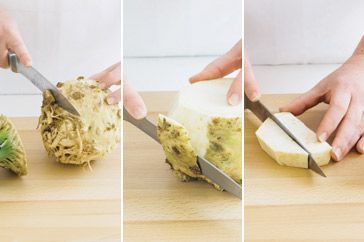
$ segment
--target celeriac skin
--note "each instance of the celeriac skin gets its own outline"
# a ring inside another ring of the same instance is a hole
[[[18,175],[22,176],[27,174],[27,161],[25,151],[20,137],[15,127],[11,121],[4,115],[0,115],[0,167],[8,169]]]
[[[121,117],[120,110],[117,105],[109,105],[106,101],[108,92],[100,89],[98,83],[93,80],[88,80],[80,76],[77,80],[73,80],[62,83],[58,83],[57,86],[76,108],[80,112],[80,117],[74,115],[69,113],[58,106],[50,91],[44,91],[43,98],[42,113],[39,120],[43,142],[48,154],[56,158],[57,161],[67,164],[80,164],[89,163],[104,156],[112,151],[120,141],[120,129]]]
[[[238,183],[242,183],[242,137],[241,122],[242,106],[232,106],[227,103],[225,98],[226,92],[233,81],[232,79],[219,79],[203,82],[199,82],[188,86],[180,90],[178,97],[173,108],[169,113],[168,117],[160,116],[158,122],[158,133],[169,163],[172,163],[172,168],[181,172],[191,177],[207,179],[205,176],[201,177],[201,172],[197,164],[196,159],[197,155],[209,161],[223,171]]]

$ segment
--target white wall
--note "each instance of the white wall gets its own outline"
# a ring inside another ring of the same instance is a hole
[[[184,56],[207,55],[219,55],[223,53],[235,43],[241,36],[242,27],[241,24],[242,15],[241,11],[242,5],[242,0],[124,0],[124,54],[126,57],[139,56]]]
[[[56,82],[74,78],[79,75],[90,75],[107,67],[121,59],[121,5],[120,0],[77,0],[0,0],[0,8],[6,8],[10,14],[17,21],[25,42],[32,56],[34,66],[50,80]],[[15,74],[8,70],[0,69],[0,94],[41,94],[37,89],[19,74]]]
[[[186,85],[189,77],[199,71],[208,63],[231,48],[242,36],[242,0],[124,0],[124,54],[125,58],[124,64],[127,78],[138,91],[165,90],[177,90]]]
[[[245,35],[246,49],[253,64],[293,64],[316,63],[340,63],[350,56],[361,37],[364,33],[364,1],[360,0],[245,0]]]
[[[308,90],[339,66],[335,63],[343,63],[352,53],[364,32],[364,1],[360,0],[245,0],[245,11],[244,15],[245,25],[245,40],[247,53],[253,65],[253,69],[263,93],[302,93]]]

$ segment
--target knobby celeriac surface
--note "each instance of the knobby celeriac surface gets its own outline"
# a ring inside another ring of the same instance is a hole
[[[158,136],[162,145],[164,151],[166,155],[166,161],[171,167],[174,172],[182,181],[186,182],[192,180],[204,180],[214,185],[215,189],[222,190],[218,185],[214,183],[201,173],[201,171],[197,163],[197,155],[194,149],[191,144],[188,132],[184,127],[177,122],[163,115],[159,115],[157,130]]]
[[[233,80],[224,78],[215,80],[206,81],[193,84],[181,89],[175,102],[167,117],[160,114],[158,125],[158,134],[167,158],[167,163],[169,163],[176,174],[184,181],[195,179],[202,179],[212,183],[202,174],[197,162],[197,155],[209,161],[233,179],[238,183],[242,184],[242,125],[241,121],[242,111],[242,105],[231,106],[226,101],[226,93],[230,86]],[[220,187],[214,184],[216,188],[220,189]]]
[[[106,99],[108,92],[100,89],[98,83],[93,80],[88,80],[83,77],[80,77],[74,80],[58,83],[57,86],[76,108],[80,114],[80,117],[74,115],[59,107],[56,102],[50,91],[43,92],[43,104],[41,109],[42,113],[39,119],[39,123],[44,146],[50,156],[55,157],[58,162],[69,164],[84,164],[100,158],[111,152],[120,141],[120,133],[121,113],[118,105],[111,105],[107,104]]]
[[[27,163],[26,156],[22,142],[20,137],[16,129],[11,121],[4,115],[0,115],[0,167],[8,169],[20,176],[27,174]]]

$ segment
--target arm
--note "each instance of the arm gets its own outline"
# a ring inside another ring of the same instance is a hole
[[[332,144],[333,148],[332,153],[332,157],[339,162],[350,150],[355,145],[359,152],[364,153],[364,136],[362,137],[364,130],[364,120],[363,116],[364,108],[364,35],[352,56],[342,65],[337,69],[322,80],[310,90],[295,100],[290,104],[282,108],[281,111],[291,112],[296,115],[299,115],[305,111],[321,102],[329,103],[329,107],[321,121],[316,132],[317,136],[320,141],[326,141],[330,135],[337,131]]]
[[[364,35],[363,35],[360,42],[359,43],[353,54],[354,55],[363,55],[364,53]]]

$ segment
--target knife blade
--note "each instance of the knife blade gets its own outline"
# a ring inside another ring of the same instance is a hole
[[[224,190],[228,192],[241,199],[242,199],[242,186],[214,165],[205,159],[199,156],[198,157],[198,163],[203,175],[204,175],[217,184]]]
[[[39,89],[43,92],[46,90],[50,90],[52,93],[58,105],[67,111],[75,115],[80,116],[79,112],[77,110],[63,94],[59,90],[59,89],[50,82],[39,72],[35,68],[31,67],[27,67],[22,64],[19,60],[16,54],[12,51],[8,49],[8,59],[9,65],[11,69],[14,73],[20,73],[28,79]]]
[[[217,184],[223,189],[232,194],[242,199],[242,189],[241,185],[236,182],[226,174],[211,163],[203,158],[197,155],[197,161],[203,175],[204,175],[212,181]],[[146,118],[141,119],[139,120],[135,119],[129,114],[125,108],[123,108],[123,120],[124,120],[132,124],[141,130],[160,144],[159,138],[157,136],[157,127],[151,122]]]
[[[150,121],[146,118],[140,119],[136,119],[130,115],[124,107],[123,108],[123,120],[124,120],[132,124],[136,127],[143,131],[145,133],[159,143],[160,143],[159,139],[157,135],[157,127]]]
[[[263,122],[268,118],[272,119],[287,135],[301,147],[304,151],[308,153],[308,168],[311,170],[324,177],[326,177],[326,176],[319,166],[317,164],[312,155],[300,140],[281,122],[274,114],[270,112],[268,108],[263,105],[260,101],[253,102],[249,100],[247,96],[244,93],[244,108],[250,110]]]

